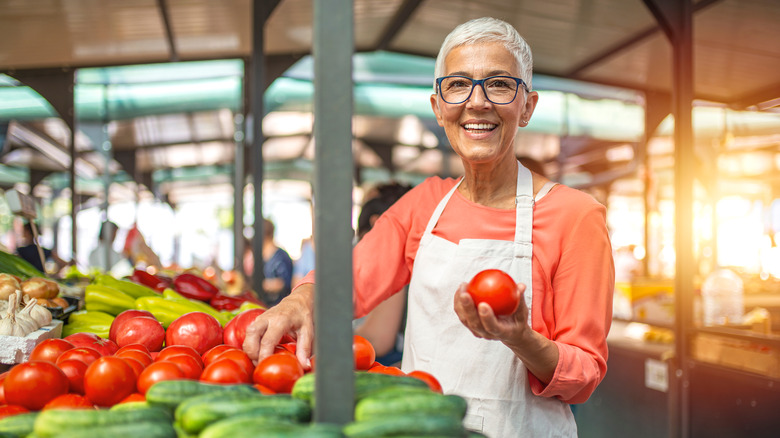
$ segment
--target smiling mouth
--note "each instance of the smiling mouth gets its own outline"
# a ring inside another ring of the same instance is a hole
[[[489,132],[495,129],[499,125],[488,123],[469,123],[462,125],[467,131],[475,133]]]

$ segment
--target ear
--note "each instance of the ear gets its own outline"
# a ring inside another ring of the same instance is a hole
[[[430,97],[431,106],[437,120],[438,125],[444,127],[443,123],[441,111],[438,105],[438,103],[437,94],[432,94]]]
[[[526,97],[525,103],[519,126],[525,127],[530,120],[537,104],[539,96],[536,91],[530,91]],[[526,124],[521,123],[525,120]]]

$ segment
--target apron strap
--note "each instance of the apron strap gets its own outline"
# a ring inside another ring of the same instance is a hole
[[[449,200],[454,193],[457,189],[465,177],[462,177],[454,186],[445,196],[439,203],[432,215],[428,223],[424,232],[423,236],[430,235],[432,232]]]

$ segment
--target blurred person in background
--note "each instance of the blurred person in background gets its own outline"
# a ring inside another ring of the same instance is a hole
[[[112,271],[118,265],[128,265],[132,270],[132,266],[127,257],[114,249],[114,243],[117,237],[119,228],[114,222],[108,221],[104,221],[100,228],[97,246],[92,251],[89,256],[89,266],[95,268],[99,268],[106,271]]]
[[[17,247],[16,252],[17,255],[31,264],[41,272],[45,273],[46,271],[41,261],[41,257],[36,244],[32,227],[32,223],[28,221],[24,223],[22,233],[21,246]],[[40,246],[43,255],[44,261],[52,261],[56,266],[56,271],[58,271],[69,263],[59,257],[56,252],[51,249]]]
[[[407,296],[407,291],[405,286],[403,290],[393,295],[381,303],[363,318],[356,320],[354,333],[367,339],[374,346],[376,353],[376,361],[383,365],[390,366],[399,366],[402,357]],[[358,219],[358,227],[357,231],[358,239],[362,239],[371,229],[380,216],[404,194],[412,188],[410,186],[398,183],[388,183],[378,186],[368,193],[371,198],[365,201]]]
[[[131,262],[135,266],[147,267],[148,266],[154,266],[158,268],[162,267],[161,262],[159,258],[147,243],[136,224],[133,225],[127,234],[123,248],[123,253]]]
[[[297,285],[307,273],[314,269],[315,265],[315,248],[314,250],[315,243],[313,233],[312,236],[301,241],[301,256],[294,262],[293,271],[292,284]]]
[[[274,240],[275,225],[269,220],[264,218],[263,235],[263,247],[264,275],[263,286],[265,303],[270,307],[275,305],[290,294],[292,287],[293,261],[287,252],[283,249],[277,246]]]

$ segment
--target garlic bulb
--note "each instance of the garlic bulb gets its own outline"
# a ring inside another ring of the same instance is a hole
[[[0,335],[5,336],[11,336],[13,332],[14,320],[14,315],[12,311],[12,307],[11,303],[16,301],[13,295],[9,297],[9,303],[8,307],[7,312],[0,320]]]
[[[18,312],[16,316],[17,324],[22,324],[26,326],[31,328],[28,333],[36,330],[42,326],[31,316],[30,311],[32,305],[38,305],[33,301],[29,301],[27,305],[23,309]]]
[[[23,310],[29,314],[32,319],[36,322],[38,328],[46,326],[50,324],[52,320],[52,315],[50,311],[44,307],[38,304],[36,300],[30,299],[28,303]]]

